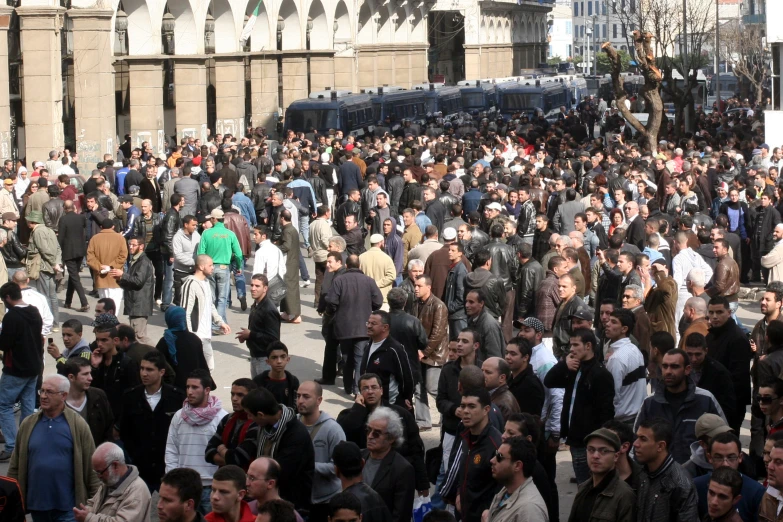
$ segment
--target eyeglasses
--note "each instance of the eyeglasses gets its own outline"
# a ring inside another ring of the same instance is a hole
[[[499,463],[508,458],[501,454],[499,450],[497,450],[494,455],[494,457],[498,463]]]
[[[247,482],[264,481],[269,480],[265,477],[257,477],[248,474],[247,476],[246,474]]]
[[[614,449],[605,447],[597,448],[591,446],[587,446],[586,450],[588,454],[593,454],[597,453],[601,456],[605,456],[616,452]]]
[[[370,427],[366,427],[366,434],[368,438],[379,438],[387,434],[387,432],[385,431],[374,429]]]
[[[52,390],[39,389],[38,391],[38,395],[41,396],[55,396],[63,392]]]
[[[719,464],[724,462],[732,464],[736,463],[739,459],[739,455],[733,455],[725,456],[715,455],[711,457],[713,462]]]
[[[113,463],[114,462],[110,463],[102,470],[98,470],[94,469],[94,470],[97,475],[101,475],[107,471],[109,469],[110,469]]]
[[[369,386],[365,386],[361,387],[360,391],[363,392],[372,391],[376,391],[381,390],[381,386],[377,385],[373,385]]]
[[[772,403],[773,401],[778,399],[777,397],[762,395],[758,395],[757,393],[756,398],[756,399],[759,404],[763,404],[767,405]]]

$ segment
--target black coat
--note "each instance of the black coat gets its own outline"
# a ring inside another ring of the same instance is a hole
[[[527,368],[518,375],[512,378],[508,384],[509,390],[515,397],[519,406],[521,412],[540,416],[542,411],[545,400],[545,390],[543,385],[533,370],[532,366],[528,365]]]
[[[753,356],[748,339],[733,319],[729,318],[723,326],[709,328],[709,332],[706,338],[709,355],[728,369],[731,375],[731,381],[734,386],[737,407],[734,413],[738,415],[740,410],[744,411],[746,405],[751,404],[750,362]]]
[[[448,214],[446,207],[439,201],[436,199],[427,203],[427,206],[425,212],[426,216],[429,217],[433,225],[438,229],[439,233],[443,231],[443,225]]]
[[[343,491],[353,494],[360,501],[362,510],[362,522],[393,522],[390,512],[382,498],[379,494],[368,485],[363,482],[358,482],[348,487]]]
[[[376,282],[362,273],[359,269],[349,269],[334,279],[331,287],[325,298],[325,302],[330,313],[334,313],[334,333],[337,340],[361,338],[367,338],[366,323],[372,311],[380,309],[383,304],[383,298]]]
[[[119,424],[121,437],[126,451],[139,471],[140,477],[149,485],[159,484],[162,477],[165,473],[165,452],[170,422],[174,414],[181,408],[186,395],[180,390],[163,383],[161,391],[161,398],[154,411],[150,407],[146,399],[144,386],[140,385],[128,390],[123,397],[123,413]]]
[[[283,404],[292,408],[296,408],[297,391],[300,385],[298,378],[289,372],[284,370],[286,378],[286,387],[283,396],[274,395],[279,404]],[[270,380],[270,370],[267,370],[256,376],[253,380],[259,388],[263,388],[267,389],[274,394],[273,388],[269,386]]]
[[[203,351],[203,346],[200,339],[193,333],[189,331],[179,331],[174,333],[176,338],[175,346],[177,363],[175,365],[173,356],[169,352],[168,345],[165,338],[161,337],[155,348],[160,352],[163,353],[167,361],[176,372],[176,377],[173,385],[180,390],[185,390],[188,377],[192,371],[198,369],[209,370]],[[215,389],[213,381],[211,389]]]
[[[625,242],[634,245],[640,250],[643,250],[645,246],[645,242],[644,221],[641,216],[636,216],[627,228]]]
[[[18,235],[12,230],[2,227],[7,233],[7,241],[0,250],[7,268],[24,268],[25,259],[28,252],[19,239]],[[82,221],[82,236],[81,245],[82,251],[86,253],[86,244],[84,240],[84,221]],[[63,257],[64,261],[72,258]]]
[[[391,405],[387,407],[391,407],[401,418],[404,431],[404,441],[401,447],[395,450],[401,455],[412,465],[415,471],[415,490],[421,490],[427,489],[429,483],[424,462],[425,451],[423,443],[419,433],[419,429],[414,417],[405,407]],[[353,442],[362,449],[366,448],[366,433],[365,428],[370,412],[365,406],[355,403],[352,407],[344,410],[339,414],[336,420],[343,430],[347,441]]]
[[[710,356],[706,356],[702,366],[702,372],[698,383],[698,387],[711,392],[721,407],[727,419],[730,419],[735,412],[736,402],[736,398],[733,386],[728,386],[727,383],[731,381],[731,374],[725,366]]]
[[[390,313],[390,329],[389,333],[390,337],[400,343],[404,349],[408,357],[409,362],[414,360],[414,363],[410,364],[414,383],[415,384],[421,381],[421,365],[416,363],[418,360],[418,350],[424,351],[427,347],[428,343],[428,338],[421,322],[418,318],[401,310],[392,310]]]
[[[569,415],[571,408],[572,399],[577,373],[569,370],[564,359],[551,368],[545,377],[544,384],[547,388],[565,388],[561,418],[561,437],[566,438],[568,444],[575,447],[584,447],[584,438],[614,417],[614,407],[613,403],[615,392],[612,374],[595,357],[588,361],[583,361],[580,368],[581,373],[576,392],[573,415]]]
[[[264,357],[268,355],[267,347],[273,342],[280,340],[280,333],[281,321],[279,312],[271,299],[265,297],[260,303],[254,303],[251,307],[248,319],[248,328],[250,335],[246,342],[251,357]]]
[[[78,214],[74,212],[66,212],[60,219],[58,227],[58,238],[61,248],[63,261],[81,258],[86,256],[86,239],[85,235],[86,219],[85,214]]]
[[[123,397],[126,391],[140,383],[139,365],[123,352],[118,352],[112,359],[111,364],[107,366],[102,362],[99,367],[92,367],[92,386],[103,390],[107,395],[115,419],[122,419],[123,409]]]
[[[414,479],[414,470],[410,463],[393,449],[383,459],[370,486],[378,493],[391,513],[394,522],[411,522],[415,491],[410,487]],[[369,459],[369,450],[362,450],[362,455],[365,460]]]
[[[364,184],[362,179],[360,167],[352,161],[346,161],[339,167],[338,178],[338,188],[337,195],[340,196],[347,195],[350,190],[362,188]]]
[[[360,368],[360,375],[369,372],[379,375],[382,381],[384,398],[388,400],[390,396],[390,386],[391,378],[394,377],[398,385],[398,395],[394,404],[404,407],[406,400],[411,402],[413,398],[414,386],[411,365],[405,350],[399,342],[389,336],[383,342],[369,357],[370,345],[370,340],[364,341],[366,344]],[[414,364],[419,361],[417,356]]]
[[[154,269],[152,262],[144,252],[139,257],[122,276],[118,281],[119,286],[125,290],[124,297],[124,310],[125,314],[131,317],[148,317],[152,315],[155,282]]]
[[[86,418],[96,447],[105,442],[113,442],[113,429],[115,420],[106,394],[101,389],[91,387],[86,390],[87,405]]]

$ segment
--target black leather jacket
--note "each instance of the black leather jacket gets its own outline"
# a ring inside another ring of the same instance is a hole
[[[447,192],[445,192],[440,194],[437,199],[442,203],[448,212],[452,211],[451,210],[451,206],[456,203],[460,203],[457,198]]]
[[[44,223],[46,227],[51,229],[58,233],[59,227],[59,221],[64,212],[64,201],[58,198],[54,198],[45,203],[42,209],[43,211]]]
[[[162,230],[162,240],[160,246],[161,253],[167,256],[173,256],[172,240],[174,236],[181,227],[182,225],[181,219],[178,211],[172,208],[170,208],[163,219],[161,228]]]
[[[468,274],[465,279],[464,290],[465,297],[470,290],[483,289],[486,297],[485,307],[490,314],[495,318],[502,317],[505,313],[507,302],[507,297],[503,281],[486,269],[480,268]]]
[[[147,231],[146,220],[142,214],[135,222],[134,229],[134,236],[140,240],[145,242],[145,252],[155,252],[160,251],[161,236],[160,229],[160,219],[159,214],[153,212],[151,215],[153,228],[152,239],[149,244],[146,243]]]
[[[27,255],[27,250],[21,243],[15,232],[4,227],[2,227],[7,233],[8,237],[7,241],[1,250],[5,263],[8,268],[24,268],[24,260]]]
[[[518,260],[514,251],[508,244],[497,238],[492,238],[486,247],[490,254],[492,259],[491,272],[502,280],[506,291],[512,290],[514,281],[513,278],[517,271],[518,265]]]
[[[217,190],[213,189],[205,193],[202,192],[201,199],[199,202],[199,209],[206,214],[210,214],[212,210],[216,208],[220,208],[221,202],[221,193]]]
[[[518,274],[515,304],[515,318],[522,319],[535,314],[536,307],[535,300],[535,296],[541,282],[545,278],[546,272],[539,262],[532,258],[519,267]]]

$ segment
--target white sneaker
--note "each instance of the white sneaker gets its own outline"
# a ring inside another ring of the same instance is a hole
[[[308,280],[306,281],[300,281],[300,287],[305,288],[309,287],[311,284],[312,283]]]

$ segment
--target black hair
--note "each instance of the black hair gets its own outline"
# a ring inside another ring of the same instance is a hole
[[[633,430],[628,424],[616,418],[614,418],[605,422],[602,427],[610,430],[616,434],[620,440],[621,445],[626,443],[633,444],[635,437]]]
[[[672,440],[672,434],[671,423],[666,419],[659,417],[653,417],[655,418],[645,419],[638,423],[637,429],[643,428],[651,430],[653,434],[653,440],[656,442],[666,442],[667,451],[670,451]]]
[[[585,328],[581,328],[574,330],[570,336],[572,338],[579,338],[583,344],[591,344],[593,351],[595,352],[597,345],[597,340],[595,334],[592,330]]]
[[[714,436],[709,443],[709,452],[712,453],[712,450],[715,443],[726,444],[735,444],[738,450],[738,454],[742,452],[742,444],[740,440],[733,432],[727,431]]]
[[[610,315],[618,319],[623,327],[627,327],[627,331],[626,335],[627,337],[631,335],[636,323],[636,319],[634,314],[630,310],[619,308],[615,308]]]
[[[656,348],[659,352],[663,354],[675,348],[675,340],[673,336],[668,332],[664,331],[654,332],[650,337],[650,346]]]
[[[507,345],[513,345],[518,347],[521,357],[526,357],[524,356],[532,357],[532,347],[530,342],[526,338],[519,336],[517,336],[508,341]]]
[[[249,392],[258,388],[256,382],[249,378],[238,378],[232,382],[232,386],[236,386],[243,387]]]
[[[87,367],[91,367],[90,360],[82,357],[69,357],[63,365],[61,374],[67,377],[71,375],[75,376],[79,374],[82,368]]]
[[[730,310],[730,305],[728,299],[724,296],[717,295],[711,298],[708,304],[710,306],[717,305],[723,306],[725,310]]]
[[[269,520],[273,522],[296,522],[296,514],[293,503],[280,499],[272,500],[266,502],[258,508],[258,515],[265,514],[269,515]]]
[[[160,482],[177,490],[178,497],[182,503],[192,500],[194,503],[194,510],[200,505],[203,486],[200,474],[196,471],[190,468],[175,468],[164,475]]]
[[[361,516],[362,512],[362,506],[360,500],[353,494],[344,490],[343,492],[337,494],[330,499],[328,505],[329,517],[334,517],[337,511],[344,509],[346,510],[353,511],[357,516]]]
[[[146,361],[151,363],[159,370],[166,370],[166,361],[164,355],[160,351],[156,350],[151,350],[142,356],[142,361]]]
[[[701,348],[707,351],[707,345],[705,336],[702,334],[697,332],[693,332],[686,337],[684,345],[686,347],[697,348]],[[668,353],[669,349],[667,351],[663,353]]]
[[[272,351],[284,351],[286,355],[289,355],[289,351],[286,345],[280,341],[274,341],[267,346],[267,354],[271,354]]]
[[[232,482],[238,492],[239,491],[246,490],[247,477],[245,471],[239,466],[229,464],[220,467],[213,473],[213,480],[222,481],[228,481]]]
[[[512,461],[520,461],[523,465],[522,473],[525,478],[529,478],[532,474],[537,460],[536,450],[533,444],[525,438],[521,437],[513,437],[502,443],[509,446],[509,454]]]
[[[3,284],[0,288],[0,299],[10,299],[16,301],[22,300],[21,289],[17,283],[11,282]]]
[[[743,479],[741,473],[735,469],[727,466],[723,466],[714,470],[710,478],[710,482],[714,482],[717,484],[730,487],[732,494],[735,498],[740,495],[743,487]]]
[[[194,379],[199,380],[202,387],[205,388],[211,388],[213,382],[210,374],[208,370],[204,369],[195,369],[188,375],[187,380]]]
[[[69,319],[64,321],[61,328],[68,328],[73,330],[77,334],[81,335],[83,331],[83,326],[81,322],[77,319]]]
[[[115,301],[111,298],[102,298],[97,301],[98,304],[103,304],[104,308],[104,313],[108,313],[111,311],[116,316],[116,305]]]
[[[241,401],[241,406],[251,414],[255,414],[262,413],[267,416],[271,416],[275,415],[279,412],[281,407],[272,393],[265,388],[258,388],[249,392]]]
[[[488,391],[484,388],[474,388],[472,389],[467,389],[463,391],[462,396],[463,398],[468,397],[473,397],[477,398],[482,408],[491,405],[491,399]]]

